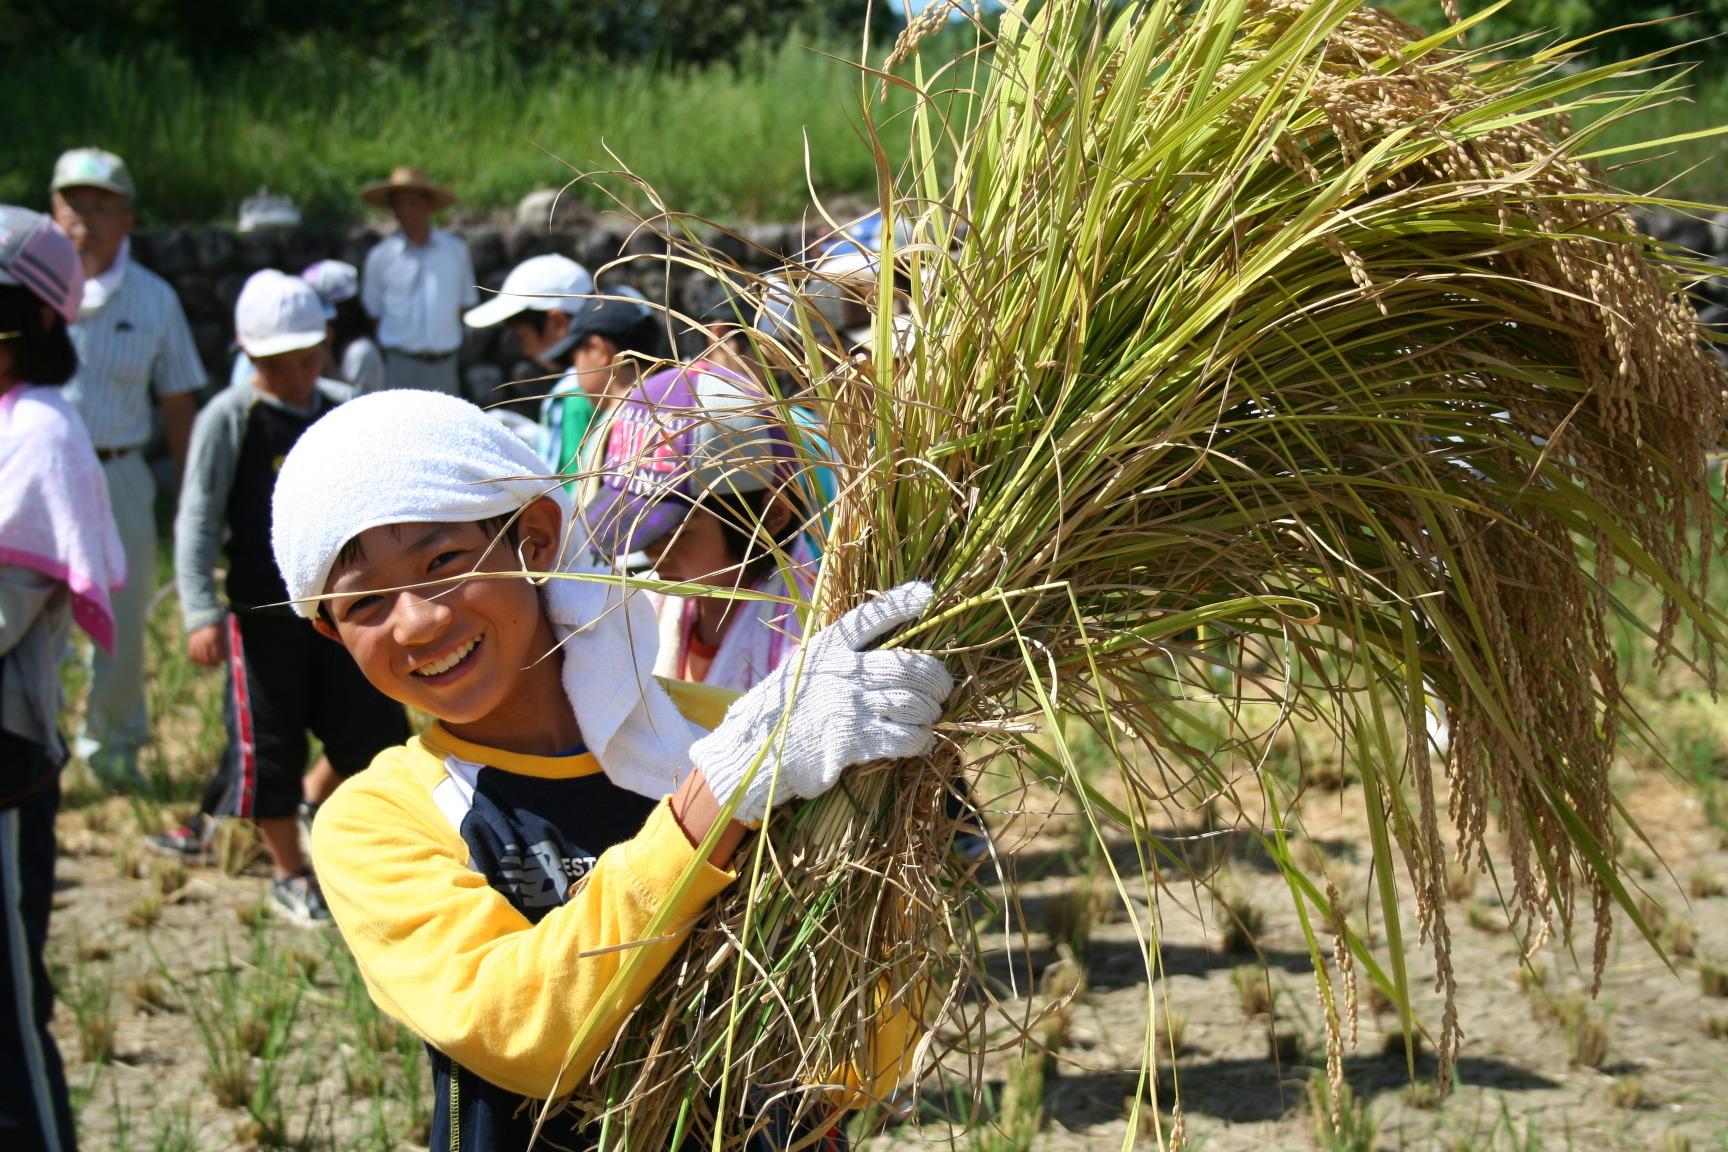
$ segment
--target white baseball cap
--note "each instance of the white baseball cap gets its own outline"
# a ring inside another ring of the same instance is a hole
[[[51,191],[57,192],[70,187],[92,187],[122,195],[129,201],[135,196],[134,185],[127,166],[119,156],[99,148],[83,147],[64,152],[57,160],[51,182]]]
[[[570,258],[555,253],[528,258],[511,270],[497,294],[491,299],[466,312],[462,320],[470,327],[485,328],[501,324],[526,310],[575,312],[585,302],[568,298],[589,296],[594,290],[593,280],[587,269]]]
[[[326,339],[326,319],[323,306],[315,290],[302,279],[274,269],[265,269],[252,275],[243,287],[236,304],[236,331],[238,344],[248,356],[255,359],[312,347]]]

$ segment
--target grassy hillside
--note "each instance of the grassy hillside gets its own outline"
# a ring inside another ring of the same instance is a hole
[[[672,74],[632,66],[605,66],[566,52],[521,69],[504,54],[454,45],[431,51],[415,64],[383,63],[333,46],[305,44],[203,70],[161,49],[105,57],[73,48],[5,62],[14,91],[34,93],[30,115],[11,119],[0,145],[0,201],[43,206],[53,158],[65,147],[88,143],[111,148],[128,158],[140,187],[139,211],[146,224],[231,220],[239,200],[263,185],[293,195],[310,214],[331,221],[357,215],[356,188],[401,162],[421,165],[459,190],[466,208],[507,209],[532,188],[562,183],[579,170],[616,167],[607,149],[651,183],[672,207],[735,221],[796,218],[810,202],[806,179],[820,194],[869,193],[874,185],[869,148],[860,133],[858,73],[838,59],[856,55],[856,45],[812,45],[793,40],[736,70],[726,67]],[[1704,199],[1728,198],[1720,178],[1728,143],[1721,138],[1682,143],[1622,174],[1625,185],[1643,192],[1673,180],[1669,192]],[[1604,147],[1632,138],[1677,135],[1728,121],[1728,70],[1709,63],[1695,72],[1689,101],[1647,111],[1647,122],[1610,129]],[[903,152],[903,128],[890,117],[882,141],[891,156]],[[599,188],[580,193],[593,204],[605,201]]]
[[[202,72],[164,51],[103,60],[80,52],[18,62],[8,70],[19,91],[36,91],[35,115],[13,120],[0,149],[0,200],[42,206],[54,157],[65,147],[87,143],[114,149],[130,162],[140,190],[139,209],[147,224],[231,219],[241,198],[262,185],[293,195],[308,212],[332,220],[357,213],[356,188],[398,163],[417,163],[456,188],[469,208],[508,208],[532,188],[562,183],[577,169],[616,167],[608,148],[680,208],[739,220],[795,217],[809,201],[805,175],[824,194],[872,187],[870,151],[859,134],[857,75],[816,48],[790,42],[750,67],[670,75],[633,67],[602,70],[571,55],[522,70],[501,57],[458,48],[435,50],[419,67],[335,60],[327,53],[295,53],[277,63]]]

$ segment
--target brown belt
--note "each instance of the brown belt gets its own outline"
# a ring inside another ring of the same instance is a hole
[[[140,450],[140,446],[135,445],[121,448],[95,448],[96,454],[99,462],[107,463],[124,457]]]
[[[384,349],[387,355],[396,355],[422,362],[434,363],[443,361],[453,357],[457,354],[456,350],[440,353],[416,352],[393,348]]]

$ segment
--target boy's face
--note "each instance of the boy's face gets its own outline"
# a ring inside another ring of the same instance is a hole
[[[661,578],[670,581],[730,586],[737,571],[737,562],[730,554],[720,521],[708,511],[697,508],[691,510],[670,533],[642,547],[643,551],[652,564],[654,572]]]
[[[253,358],[252,362],[263,390],[286,403],[303,408],[309,403],[314,392],[325,359],[325,345],[321,343],[308,348],[300,349],[271,356]]]
[[[429,193],[416,189],[396,189],[390,193],[389,202],[391,210],[403,231],[412,235],[416,235],[428,229],[434,209],[434,199]]]
[[[69,236],[82,257],[97,268],[107,268],[116,257],[133,224],[133,213],[126,197],[106,189],[74,186],[55,191],[51,196],[54,220]]]
[[[560,661],[543,659],[555,643],[536,588],[521,578],[451,580],[468,574],[550,568],[561,523],[557,506],[544,498],[524,508],[517,522],[521,559],[503,537],[476,523],[412,523],[375,527],[360,534],[350,559],[334,568],[324,591],[337,598],[324,602],[328,615],[315,620],[318,630],[344,644],[372,686],[397,701],[430,714],[449,725],[476,726],[505,714],[525,675],[559,675]],[[451,581],[430,587],[383,591],[432,581]]]
[[[592,335],[574,349],[572,365],[580,387],[592,399],[598,400],[606,397],[611,381],[611,370],[618,348],[612,341],[601,335]]]
[[[544,352],[564,337],[568,331],[570,317],[565,313],[556,309],[536,313],[542,319],[537,323],[525,313],[513,318],[509,324],[517,339],[524,357],[541,363]]]

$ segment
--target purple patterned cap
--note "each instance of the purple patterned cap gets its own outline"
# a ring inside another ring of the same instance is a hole
[[[794,472],[794,451],[773,400],[759,389],[711,365],[701,362],[648,375],[619,405],[610,422],[598,493],[584,511],[595,550],[607,559],[639,551],[674,529],[702,498],[712,493],[745,494],[785,485]]]
[[[77,321],[85,278],[81,263],[71,240],[48,216],[20,207],[0,204],[0,284],[15,284],[25,286],[69,324]]]

